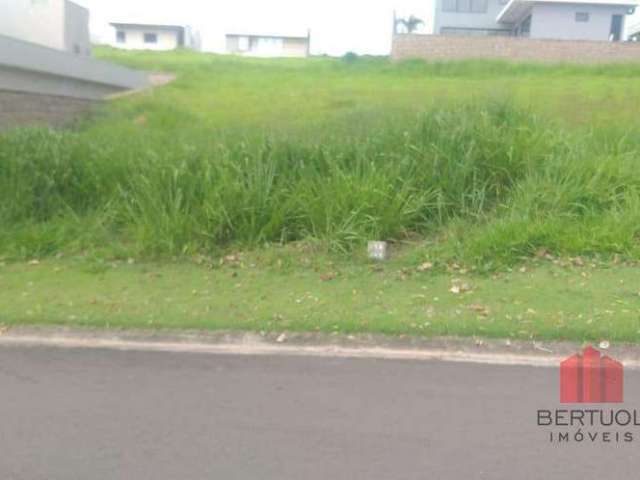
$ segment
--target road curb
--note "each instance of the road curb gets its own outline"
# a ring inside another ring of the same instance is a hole
[[[556,367],[562,359],[580,350],[583,345],[575,342],[533,342],[472,338],[440,337],[436,338],[392,337],[380,335],[336,335],[317,333],[299,333],[291,332],[269,333],[183,331],[107,330],[60,327],[15,327],[5,330],[0,337],[0,347],[40,347],[84,349],[89,348],[128,351],[148,351],[201,354],[269,356],[304,356],[346,358],[433,361],[501,365],[549,367]],[[605,349],[605,353],[623,362],[626,368],[640,369],[640,346],[621,344]]]

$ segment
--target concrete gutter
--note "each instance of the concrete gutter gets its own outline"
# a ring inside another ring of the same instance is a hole
[[[0,347],[44,347],[82,349],[89,348],[136,351],[150,351],[201,354],[258,356],[263,355],[308,356],[321,357],[453,362],[544,367],[557,367],[563,359],[579,351],[583,345],[572,342],[530,342],[486,339],[390,337],[378,335],[333,335],[310,333],[280,333],[260,334],[236,332],[163,331],[81,329],[58,327],[13,327],[4,330],[0,336]],[[640,347],[633,345],[615,345],[603,351],[607,354],[619,360],[629,369],[640,369]]]

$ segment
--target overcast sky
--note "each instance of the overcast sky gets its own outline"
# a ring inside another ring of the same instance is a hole
[[[428,31],[432,18],[432,0],[179,0],[76,0],[90,8],[92,17],[92,34],[96,39],[104,41],[113,34],[107,25],[109,21],[189,24],[200,31],[203,39],[203,49],[211,51],[221,51],[224,46],[224,34],[231,32],[249,32],[280,34],[300,34],[311,28],[312,36],[312,53],[339,55],[351,50],[358,53],[389,54],[393,9],[401,16],[415,15],[426,21]]]

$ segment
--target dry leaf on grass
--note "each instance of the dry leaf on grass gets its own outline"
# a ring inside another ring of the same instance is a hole
[[[487,306],[480,304],[473,304],[469,306],[470,310],[471,310],[481,316],[485,317],[489,316],[490,312],[489,308]]]
[[[329,272],[329,273],[321,275],[320,277],[321,281],[326,282],[334,280],[337,276],[338,275],[334,272]]]
[[[426,262],[417,267],[417,271],[422,272],[428,271],[434,268],[432,267],[434,266],[432,262]]]
[[[456,294],[466,293],[472,291],[472,287],[470,283],[462,281],[463,280],[457,279],[453,279],[451,283],[451,285],[450,292]]]

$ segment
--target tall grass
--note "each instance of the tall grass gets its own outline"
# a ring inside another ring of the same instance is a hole
[[[442,238],[448,256],[490,267],[512,263],[543,248],[560,253],[621,253],[638,257],[637,238],[640,215],[640,172],[637,168],[639,142],[625,136],[607,143],[586,133],[569,132],[524,110],[502,102],[477,102],[464,105],[431,108],[409,124],[387,125],[355,137],[325,136],[314,141],[267,137],[245,142],[209,135],[159,135],[155,130],[129,138],[80,132],[37,129],[18,130],[0,135],[0,254],[10,256],[45,255],[71,249],[97,249],[106,244],[117,245],[123,255],[180,255],[204,252],[213,254],[230,245],[252,246],[314,238],[331,250],[346,251],[372,238],[397,240],[418,235]]]
[[[231,246],[248,247],[310,239],[334,251],[348,251],[370,239],[431,238],[439,255],[493,268],[518,261],[543,249],[566,254],[622,254],[637,257],[638,175],[636,167],[640,142],[637,128],[628,123],[638,115],[631,107],[640,95],[635,79],[640,67],[629,65],[599,67],[511,64],[496,62],[389,63],[385,58],[361,57],[350,62],[328,59],[251,60],[183,52],[135,53],[98,49],[99,56],[143,69],[176,71],[179,79],[166,87],[112,103],[75,130],[24,129],[0,134],[0,257],[28,257],[68,251],[106,251],[110,254],[172,256],[201,252],[214,253]]]

